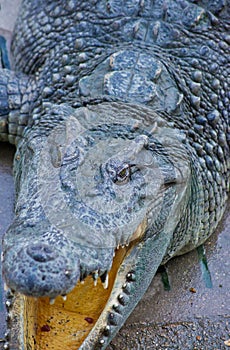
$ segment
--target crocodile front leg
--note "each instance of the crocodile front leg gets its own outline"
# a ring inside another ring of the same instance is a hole
[[[22,136],[25,126],[27,126],[29,119],[30,110],[30,106],[28,98],[27,88],[29,79],[27,76],[21,74],[17,74],[14,72],[7,69],[0,69],[0,141],[7,141],[11,143],[16,145]]]
[[[30,85],[33,79],[25,75],[10,70],[10,64],[6,48],[6,42],[4,38],[0,36],[0,56],[1,62],[0,67],[0,141],[7,141],[16,145],[22,136],[25,127],[28,124],[33,93]]]

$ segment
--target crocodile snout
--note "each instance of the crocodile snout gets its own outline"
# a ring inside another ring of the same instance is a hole
[[[47,296],[54,298],[59,295],[64,295],[68,293],[73,289],[80,277],[80,264],[78,256],[69,254],[69,255],[57,248],[41,242],[29,243],[31,244],[20,246],[22,245],[15,246],[7,251],[5,253],[3,257],[4,267],[3,273],[6,277],[7,284],[11,289],[16,290],[26,295],[39,297],[42,296]]]

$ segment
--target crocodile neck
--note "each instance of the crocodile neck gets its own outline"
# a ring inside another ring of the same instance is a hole
[[[33,107],[33,104],[36,98],[36,83],[34,78],[5,69],[2,70],[2,76],[0,73],[0,86],[1,90],[0,109],[0,141],[6,141],[12,144],[17,145],[23,135],[24,130],[27,125],[31,123],[32,119],[31,111]]]

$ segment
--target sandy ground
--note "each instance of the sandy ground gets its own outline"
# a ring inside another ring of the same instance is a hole
[[[108,348],[110,350],[126,350],[165,349],[170,350],[174,349],[181,350],[213,350],[230,349],[224,344],[230,337],[230,261],[229,257],[230,245],[229,233],[230,228],[229,206],[226,214],[217,231],[205,245],[206,254],[202,256],[202,251],[194,251],[181,257],[174,259],[167,264],[164,271],[156,275],[144,297],[121,330]],[[13,216],[14,194],[12,171],[12,161],[15,147],[5,144],[0,144],[0,236],[4,233]],[[17,11],[19,0],[0,0],[0,31],[6,38],[9,44],[10,36]],[[4,294],[3,291],[0,295],[0,340],[5,332],[5,321]],[[161,278],[168,275],[169,284],[163,283]],[[3,343],[0,342],[0,349],[3,349]]]

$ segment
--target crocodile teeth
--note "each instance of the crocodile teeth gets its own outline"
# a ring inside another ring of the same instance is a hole
[[[104,289],[107,289],[108,288],[109,280],[109,276],[107,272],[106,274],[105,280],[106,281],[102,282]]]
[[[9,343],[7,342],[6,341],[3,347],[4,350],[6,349],[7,350],[9,349]]]
[[[180,105],[184,97],[184,95],[183,94],[179,94],[177,103],[176,104],[178,107]]]
[[[5,304],[7,309],[8,307],[8,310],[11,306],[12,305],[10,301],[8,300],[6,300]]]
[[[67,299],[67,295],[62,295],[63,302],[64,301],[68,300]]]
[[[92,275],[94,282],[94,283],[95,288],[97,286],[98,274],[98,270],[96,270]]]
[[[49,300],[50,305],[53,305],[55,302],[55,298],[50,298],[50,302]]]

